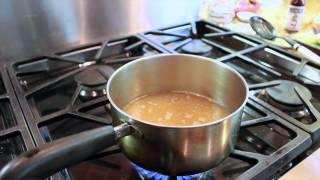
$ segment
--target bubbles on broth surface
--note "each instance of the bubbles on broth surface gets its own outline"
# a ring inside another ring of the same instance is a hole
[[[209,123],[227,116],[230,112],[227,108],[222,105],[215,102],[210,98],[202,95],[189,92],[175,91],[168,92],[154,93],[142,96],[135,99],[130,102],[124,107],[124,111],[136,118],[152,123],[166,125],[181,126]]]

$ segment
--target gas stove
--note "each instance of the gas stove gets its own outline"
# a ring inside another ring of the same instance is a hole
[[[170,177],[154,172],[149,171],[130,162],[121,152],[118,146],[113,146],[83,162],[66,169],[54,175],[56,179],[191,179],[269,179],[277,177],[285,172],[310,153],[312,149],[317,148],[320,135],[319,113],[320,107],[320,95],[318,90],[320,81],[320,72],[319,67],[307,64],[297,57],[283,50],[251,37],[230,31],[204,21],[200,21],[142,33],[127,37],[92,44],[44,56],[12,63],[2,70],[1,102],[15,108],[14,112],[4,104],[2,110],[17,116],[13,121],[11,117],[2,116],[3,122],[9,122],[0,129],[1,147],[7,147],[5,142],[10,142],[9,150],[4,150],[4,160],[2,166],[15,156],[35,146],[39,146],[51,141],[80,132],[105,125],[111,125],[112,121],[105,86],[111,74],[120,66],[141,57],[164,53],[186,53],[209,57],[214,61],[222,61],[233,68],[243,75],[250,87],[250,97],[243,114],[239,136],[235,151],[218,166],[206,172],[187,176],[175,177]],[[19,140],[6,140],[17,136]]]

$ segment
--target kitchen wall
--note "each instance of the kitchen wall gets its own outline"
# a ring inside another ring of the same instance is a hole
[[[197,17],[198,10],[201,0],[96,0],[0,0],[0,62],[16,61],[57,51],[97,41],[136,33],[161,27],[183,23],[193,20]]]

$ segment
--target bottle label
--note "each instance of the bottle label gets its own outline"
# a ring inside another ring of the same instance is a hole
[[[296,6],[290,5],[286,24],[286,29],[292,31],[298,31],[301,27],[302,22],[304,13],[304,6]]]

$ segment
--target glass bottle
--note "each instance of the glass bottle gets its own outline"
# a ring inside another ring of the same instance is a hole
[[[235,15],[235,1],[233,0],[210,0],[208,3],[208,15],[207,20],[210,22],[220,24],[226,24],[230,23],[233,19]]]
[[[285,29],[289,31],[299,31],[301,27],[302,22],[304,14],[305,4],[305,0],[291,0],[291,2],[289,6],[289,10],[285,26]]]

